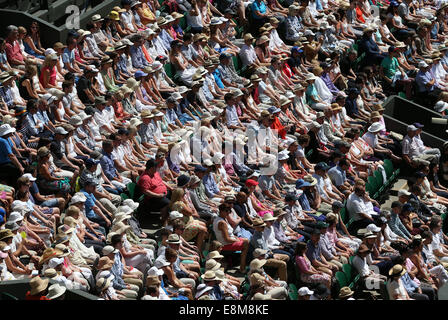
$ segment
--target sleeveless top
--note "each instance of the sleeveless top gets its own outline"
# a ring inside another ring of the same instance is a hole
[[[56,67],[53,67],[52,71],[51,69],[50,71],[50,75],[49,84],[54,85],[56,85],[56,78],[57,74]],[[49,70],[49,67],[43,67],[41,71],[40,78],[39,76],[39,81],[40,81],[42,85],[44,85],[43,76],[44,72],[47,70]]]
[[[215,218],[213,222],[213,230],[215,233],[216,237],[218,241],[225,245],[230,244],[224,240],[221,230],[218,229],[218,223],[221,221],[225,221],[228,230],[227,231],[230,237],[233,237],[233,233],[234,231],[230,224],[221,217],[220,218],[219,216]]]
[[[32,79],[26,78],[24,76],[19,80],[19,83],[18,87],[20,95],[23,99],[28,100],[32,99],[32,98],[27,89],[23,84],[24,81],[28,79],[30,82],[31,87],[32,85]]]

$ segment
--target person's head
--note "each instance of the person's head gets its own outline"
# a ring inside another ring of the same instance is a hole
[[[113,234],[110,241],[112,247],[119,250],[122,248],[123,244],[123,236],[120,234]]]
[[[311,242],[316,245],[319,241],[321,236],[321,233],[319,229],[314,229],[311,233],[310,238]]]
[[[354,191],[354,192],[357,196],[362,197],[365,195],[365,185],[356,185]]]
[[[227,217],[231,212],[231,208],[228,204],[224,203],[220,205],[219,204],[218,210],[219,208],[219,215],[222,217]]]
[[[302,256],[305,252],[307,250],[307,246],[306,243],[302,242],[298,242],[295,249],[295,255],[298,256]]]
[[[13,41],[17,40],[18,38],[18,27],[14,25],[9,25],[6,29],[6,36],[8,40]]]
[[[175,262],[176,261],[178,256],[178,252],[176,250],[169,247],[167,249],[166,247],[165,256],[166,260],[171,264]]]

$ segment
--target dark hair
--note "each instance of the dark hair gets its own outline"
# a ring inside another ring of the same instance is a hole
[[[31,109],[37,108],[37,104],[38,100],[36,99],[32,99],[28,100],[26,107],[27,105],[27,111]]]
[[[350,165],[348,161],[347,160],[343,158],[343,160],[342,158],[339,162],[339,166],[341,167],[344,166],[348,166]]]
[[[172,258],[177,257],[178,254],[177,251],[169,247],[167,247],[165,251],[165,256],[167,261],[168,261]]]
[[[104,150],[107,147],[113,147],[113,142],[111,141],[113,140],[107,139],[103,141],[102,146]]]
[[[64,80],[69,81],[73,80],[75,79],[75,75],[71,72],[67,72],[64,76]]]
[[[426,230],[422,232],[421,235],[422,239],[426,239],[432,236],[432,233],[429,231]]]
[[[64,81],[62,84],[62,88],[63,90],[70,87],[71,86],[73,86],[73,83]]]
[[[431,220],[429,226],[429,227],[431,230],[439,226],[439,222],[441,221]]]
[[[111,237],[111,241],[110,241],[112,246],[115,247],[116,244],[120,243],[122,239],[122,235],[120,234],[116,234]]]
[[[183,39],[184,43],[185,41],[189,41],[193,39],[193,37],[192,33],[186,33],[183,35]]]
[[[307,247],[306,243],[302,242],[298,242],[295,249],[295,253],[293,254],[298,255],[302,255],[304,251],[305,251]]]
[[[88,22],[86,25],[86,30],[90,30],[89,31],[94,28],[95,28],[94,24],[92,22]]]
[[[307,134],[302,134],[304,135],[300,135],[297,139],[298,144],[301,145],[305,143],[310,141],[310,136]]]
[[[44,137],[41,137],[38,142],[37,148],[35,149],[38,149],[43,146],[46,146],[52,142],[52,139]]]
[[[149,285],[151,286],[147,286],[146,291],[147,294],[149,295],[157,293],[158,287],[153,285]]]
[[[155,160],[153,159],[149,159],[146,163],[146,170],[148,170],[152,168],[156,167],[157,164]]]
[[[172,227],[173,225],[173,231],[185,227],[185,223],[183,221],[177,220],[175,222],[174,220]]]
[[[234,97],[232,93],[226,93],[224,97],[224,99],[226,103],[232,99],[234,98],[232,97]]]

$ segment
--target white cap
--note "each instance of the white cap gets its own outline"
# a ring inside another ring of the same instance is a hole
[[[182,218],[183,216],[183,214],[177,211],[171,211],[169,215],[169,219],[173,220],[175,219]]]
[[[62,258],[53,258],[49,261],[48,265],[50,268],[54,268],[63,263],[64,261],[64,259]]]
[[[22,177],[26,178],[31,181],[33,182],[37,180],[36,178],[31,175],[33,174],[27,173],[25,174],[23,174]]]
[[[441,100],[439,101],[435,104],[434,109],[438,112],[442,112],[446,110],[447,108],[448,110],[448,103]]]
[[[73,204],[81,202],[83,203],[86,202],[86,196],[82,193],[76,193],[71,199],[70,204]]]
[[[405,196],[409,196],[412,194],[408,191],[403,189],[400,189],[398,192],[398,197],[405,195]]]
[[[11,212],[9,218],[7,220],[8,223],[15,223],[23,220],[23,217],[21,213],[14,211],[15,212]]]
[[[428,67],[428,64],[424,61],[420,61],[418,65],[419,68],[424,68]]]
[[[315,36],[315,33],[313,32],[309,29],[307,29],[306,31],[305,29],[304,35],[305,37],[311,35],[311,36]]]
[[[407,126],[407,131],[417,131],[417,129],[414,125],[411,125]]]
[[[44,56],[47,56],[53,54],[57,54],[57,52],[52,48],[47,48],[44,52]]]
[[[311,295],[315,292],[313,291],[312,291],[307,287],[301,287],[298,291],[298,293],[300,296]]]
[[[164,274],[164,271],[160,269],[158,269],[158,268],[154,266],[150,268],[147,275],[148,277],[151,276],[159,276]]]
[[[381,230],[381,228],[372,223],[373,224],[370,224],[365,228],[369,231],[376,233],[376,232],[380,232]]]

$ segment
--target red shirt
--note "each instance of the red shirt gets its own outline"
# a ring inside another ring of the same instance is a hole
[[[147,172],[148,171],[144,171],[144,172],[140,177],[137,184],[142,192],[142,193],[146,191],[150,191],[157,194],[166,194],[167,190],[166,186],[163,182],[163,181],[158,172],[155,173],[153,177],[150,177]],[[147,198],[146,195],[145,198]]]
[[[274,121],[271,126],[272,129],[277,130],[279,136],[283,139],[285,139],[286,135],[287,132],[286,132],[285,128],[281,123],[278,118],[279,117],[275,117]]]
[[[8,60],[11,65],[15,65],[17,64],[11,61],[13,60],[18,60],[23,62],[24,60],[18,41],[15,41],[12,43],[7,40],[6,42],[5,49],[7,57]]]
[[[25,300],[31,301],[32,300],[50,300],[50,299],[43,295],[42,296],[40,295],[31,295],[29,290],[26,294]]]

